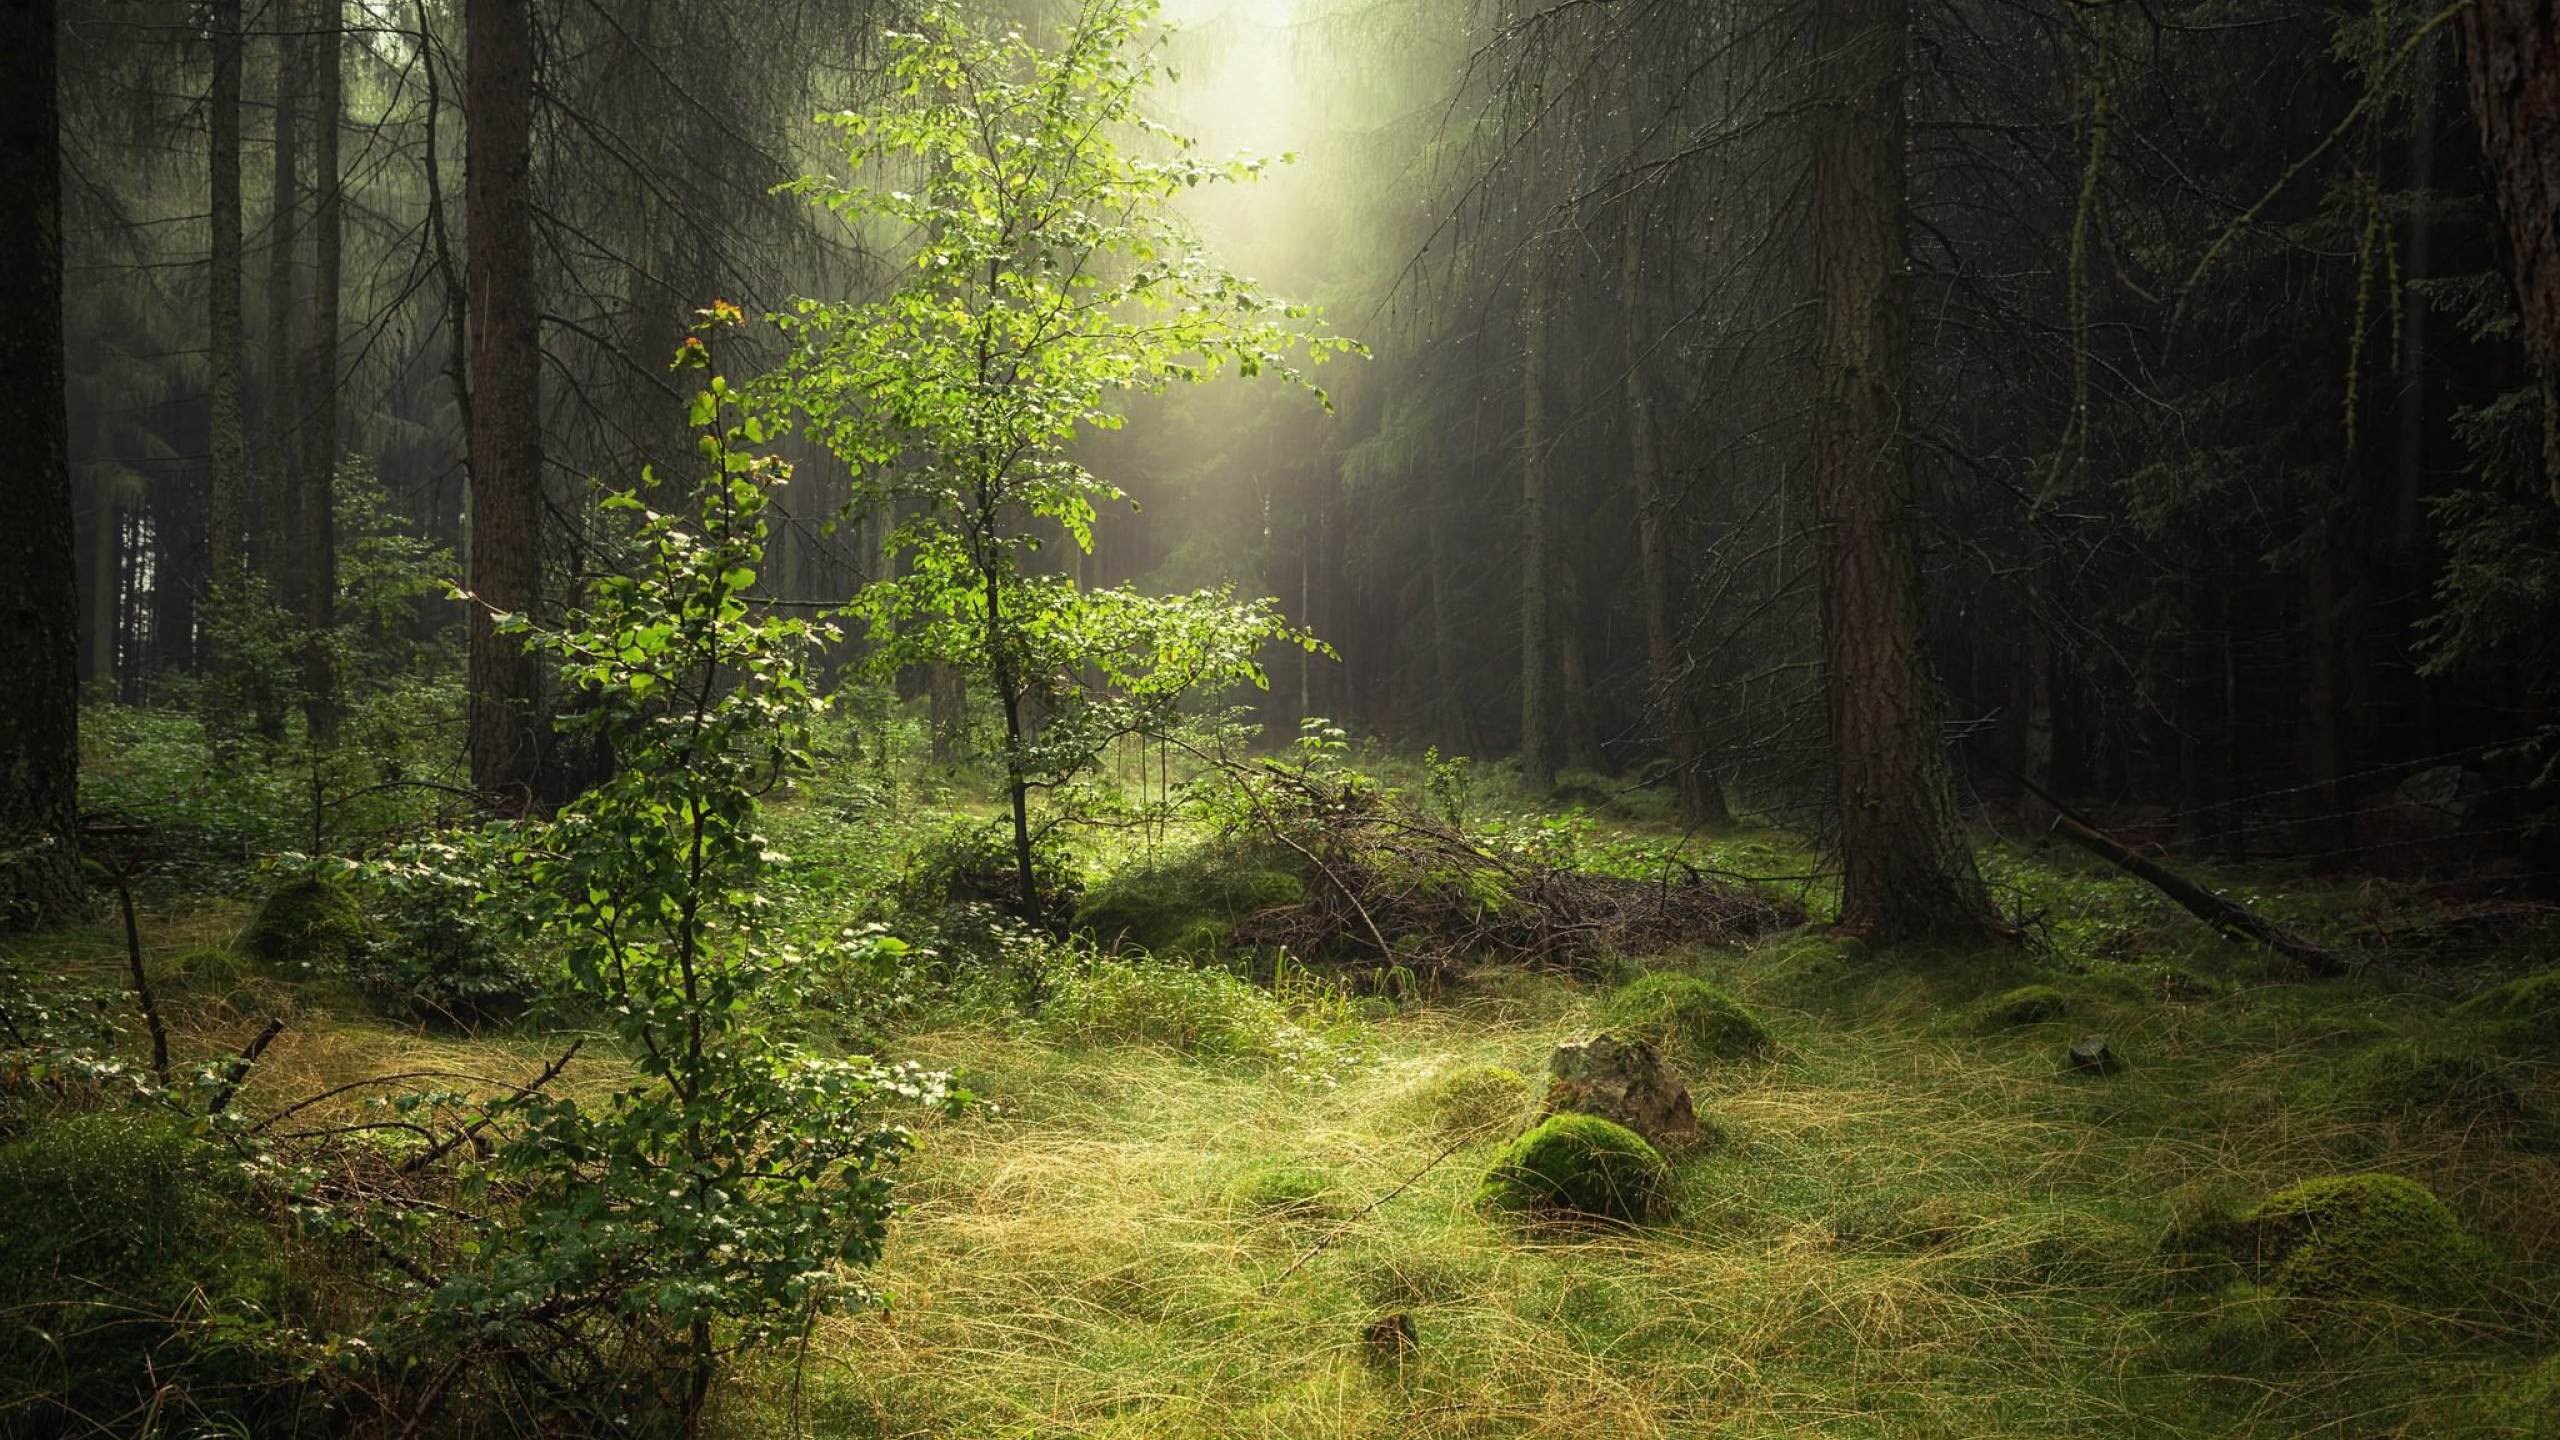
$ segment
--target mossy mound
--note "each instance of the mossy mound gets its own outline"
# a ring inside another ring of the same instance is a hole
[[[2495,1259],[2486,1246],[2464,1229],[2455,1215],[2428,1188],[2400,1176],[2372,1173],[2311,1179],[2274,1194],[2239,1218],[2243,1262],[2270,1291],[2298,1304],[2319,1307],[2369,1302],[2433,1310],[2460,1307],[2476,1294],[2476,1276]]]
[[[1521,1121],[1535,1092],[1531,1080],[1513,1069],[1491,1064],[1467,1064],[1436,1072],[1413,1089],[1402,1108],[1438,1132],[1452,1138],[1488,1135],[1511,1129]]]
[[[2016,1028],[2063,1019],[2070,1009],[2069,998],[2060,990],[2050,985],[2034,984],[2012,989],[1981,1001],[1967,1009],[1966,1018],[1974,1028],[1987,1031]]]
[[[2472,1055],[2433,1050],[2411,1043],[2397,1041],[2363,1048],[2341,1064],[2329,1084],[2313,1097],[2353,1113],[2374,1118],[2412,1117],[2453,1129],[2519,1130],[2529,1125],[2533,1118],[2527,1105],[2494,1065]]]
[[[2485,1433],[2523,1440],[2560,1440],[2560,1352],[2555,1352],[2483,1395],[2473,1409],[2474,1420]]]
[[[345,890],[324,878],[307,877],[286,882],[267,897],[241,938],[241,949],[259,961],[291,972],[349,967],[362,953],[373,932],[365,913]]]
[[[1302,1220],[1325,1218],[1342,1212],[1342,1189],[1333,1175],[1322,1167],[1295,1158],[1256,1161],[1244,1167],[1226,1187],[1223,1198],[1229,1212],[1255,1218]]]
[[[1092,890],[1075,913],[1071,929],[1106,949],[1127,949],[1199,957],[1223,951],[1234,922],[1256,912],[1296,904],[1306,897],[1301,879],[1249,850],[1211,846],[1157,864],[1126,867]]]
[[[2465,1001],[2454,1014],[2471,1022],[2492,1042],[2509,1048],[2560,1051],[2560,967],[2512,980]]]
[[[1655,973],[1640,978],[1615,991],[1603,1008],[1603,1022],[1611,1032],[1650,1041],[1675,1058],[1702,1063],[1764,1058],[1775,1052],[1775,1042],[1760,1021],[1720,988],[1703,979],[1670,973]]]
[[[1671,1198],[1671,1171],[1659,1152],[1634,1131],[1595,1116],[1566,1112],[1552,1117],[1512,1142],[1493,1163],[1479,1189],[1478,1202],[1486,1210],[1509,1214],[1636,1224],[1667,1212]]]
[[[0,1377],[0,1406],[43,1424],[48,1418],[138,1413],[165,1384],[176,1384],[208,1415],[253,1402],[270,1381],[248,1350],[221,1342],[195,1343],[205,1319],[272,1312],[282,1286],[271,1233],[254,1221],[250,1188],[221,1153],[164,1122],[112,1113],[58,1119],[0,1147],[0,1301]]]

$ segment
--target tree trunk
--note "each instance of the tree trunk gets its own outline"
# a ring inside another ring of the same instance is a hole
[[[1816,294],[1815,496],[1826,700],[1837,789],[1843,925],[1885,940],[1986,936],[2000,928],[1962,827],[1940,723],[1941,702],[1924,647],[1903,413],[1908,337],[1902,98],[1909,20],[1908,0],[1817,0],[1811,226]]]
[[[1678,814],[1686,821],[1722,825],[1729,820],[1720,784],[1708,766],[1697,707],[1682,662],[1672,619],[1671,539],[1673,519],[1663,487],[1640,331],[1646,314],[1642,249],[1643,227],[1631,216],[1625,225],[1619,279],[1624,307],[1621,332],[1631,482],[1638,529],[1639,571],[1649,687],[1672,766]]]
[[[341,0],[313,0],[314,221],[315,281],[306,430],[308,453],[301,471],[301,519],[306,637],[305,661],[306,723],[312,744],[325,747],[336,743],[337,689],[332,641],[337,573],[334,490],[338,464],[338,352],[343,215],[339,152],[344,57]]]
[[[540,407],[540,292],[535,281],[531,175],[532,33],[529,0],[468,0],[466,11],[466,229],[472,405],[469,430],[472,606],[469,636],[470,757],[473,786],[502,807],[523,812],[535,806],[544,753],[540,671],[518,637],[498,632],[498,617],[529,614],[538,596],[543,502]]]
[[[1427,522],[1426,541],[1430,588],[1430,616],[1435,694],[1431,711],[1442,747],[1450,756],[1469,752],[1473,743],[1467,721],[1468,707],[1463,703],[1459,632],[1456,610],[1455,583],[1446,532],[1448,523],[1436,504]]]
[[[63,357],[61,218],[56,62],[56,7],[52,0],[0,0],[0,207],[0,375],[0,432],[10,436],[11,462],[0,473],[9,523],[0,526],[0,919],[12,923],[66,919],[84,909],[78,854],[78,584],[76,574],[76,513],[70,471]]]
[[[268,579],[277,597],[288,603],[296,593],[291,512],[298,471],[294,316],[297,306],[294,252],[300,226],[300,146],[305,98],[311,88],[311,49],[297,13],[276,26],[272,107],[272,181],[267,260],[264,370],[260,410],[262,463],[258,468],[258,515],[251,531],[255,565]]]
[[[1520,590],[1522,731],[1520,745],[1520,770],[1524,784],[1539,794],[1553,787],[1556,762],[1556,725],[1551,689],[1550,639],[1553,626],[1546,425],[1543,393],[1547,295],[1534,259],[1523,300],[1521,473],[1522,495],[1522,552]]]
[[[206,633],[214,637],[209,658],[216,709],[231,709],[248,677],[239,674],[222,638],[225,627],[241,619],[246,602],[246,461],[242,411],[242,230],[240,152],[241,0],[215,0],[211,7],[212,71],[209,98],[210,243],[209,310],[210,487]]]
[[[2544,403],[2544,470],[2556,500],[2560,498],[2560,4],[2552,0],[2473,0],[2457,21],[2469,98],[2503,233],[2503,256],[2518,299],[2526,345],[2538,374]]]

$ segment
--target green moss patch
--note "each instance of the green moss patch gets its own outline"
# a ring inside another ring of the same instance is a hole
[[[2380,1302],[2425,1310],[2461,1306],[2475,1295],[2478,1275],[2495,1258],[2430,1190],[2411,1180],[2386,1173],[2313,1178],[2274,1194],[2240,1218],[2244,1262],[2269,1290],[2295,1301],[2324,1305],[2342,1302]]]
[[[2529,1108],[2493,1063],[2476,1056],[2395,1041],[2362,1049],[2342,1063],[2328,1084],[2315,1090],[2312,1097],[2364,1117],[2409,1117],[2451,1129],[2511,1132],[2526,1128],[2534,1119]]]
[[[1223,1198],[1228,1211],[1254,1218],[1300,1220],[1328,1218],[1344,1211],[1344,1194],[1335,1176],[1323,1167],[1301,1160],[1284,1158],[1257,1161],[1245,1166],[1227,1186]]]
[[[2474,1024],[2492,1042],[2509,1048],[2560,1051],[2560,967],[2517,979],[2487,991],[2461,1004],[2455,1015]]]
[[[1134,950],[1199,957],[1223,951],[1235,922],[1260,911],[1301,903],[1306,893],[1298,876],[1250,852],[1211,846],[1154,864],[1126,866],[1093,890],[1075,912],[1072,929],[1107,950]]]
[[[349,967],[362,953],[373,932],[369,921],[354,899],[338,885],[316,876],[287,881],[267,897],[241,938],[241,948],[260,962],[292,972]]]
[[[1603,1006],[1603,1022],[1611,1032],[1650,1041],[1676,1059],[1699,1063],[1765,1058],[1774,1053],[1776,1044],[1764,1026],[1722,989],[1703,979],[1670,973],[1655,973],[1639,978],[1616,991]]]
[[[1967,1010],[1966,1018],[1974,1028],[1989,1031],[2046,1023],[2064,1018],[2070,1009],[2069,998],[2054,986],[2037,984],[2012,989],[1979,1002]]]
[[[1532,1082],[1515,1070],[1494,1064],[1466,1064],[1432,1073],[1409,1094],[1400,1109],[1437,1132],[1451,1138],[1492,1135],[1518,1126],[1535,1092]]]
[[[1671,1170],[1658,1151],[1632,1130],[1594,1116],[1566,1112],[1549,1118],[1508,1146],[1488,1171],[1477,1195],[1480,1206],[1496,1213],[1634,1224],[1651,1219],[1669,1210]]]

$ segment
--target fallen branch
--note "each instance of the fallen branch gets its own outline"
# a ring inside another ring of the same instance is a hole
[[[263,1030],[244,1046],[207,1108],[207,1115],[219,1115],[223,1113],[262,1054],[285,1027],[285,1022],[281,1017],[271,1019]]]
[[[2256,942],[2295,961],[2319,976],[2338,976],[2350,969],[2347,958],[2146,858],[2058,808],[2052,831],[2148,884],[2218,932],[2230,938]]]

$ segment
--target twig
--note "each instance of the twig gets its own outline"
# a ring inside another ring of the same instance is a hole
[[[406,1175],[422,1169],[474,1137],[497,1117],[498,1110],[494,1108],[455,1133],[405,1160],[398,1168],[398,1173]],[[585,1037],[579,1037],[559,1056],[547,1065],[541,1074],[528,1084],[517,1088],[514,1101],[521,1102],[544,1088],[564,1070],[583,1045]]]
[[[261,1032],[244,1046],[207,1108],[207,1115],[219,1115],[227,1109],[231,1100],[263,1052],[285,1027],[285,1020],[273,1017]]]
[[[153,1073],[164,1087],[169,1083],[169,1044],[168,1035],[146,973],[135,906],[126,868],[119,864],[107,870],[117,891],[126,940],[131,982],[151,1040]]]
[[[1414,1185],[1470,1141],[1471,1137],[1463,1137],[1452,1143],[1419,1170],[1357,1212],[1343,1220],[1294,1261],[1271,1282],[1272,1287],[1284,1282],[1361,1220]]]

